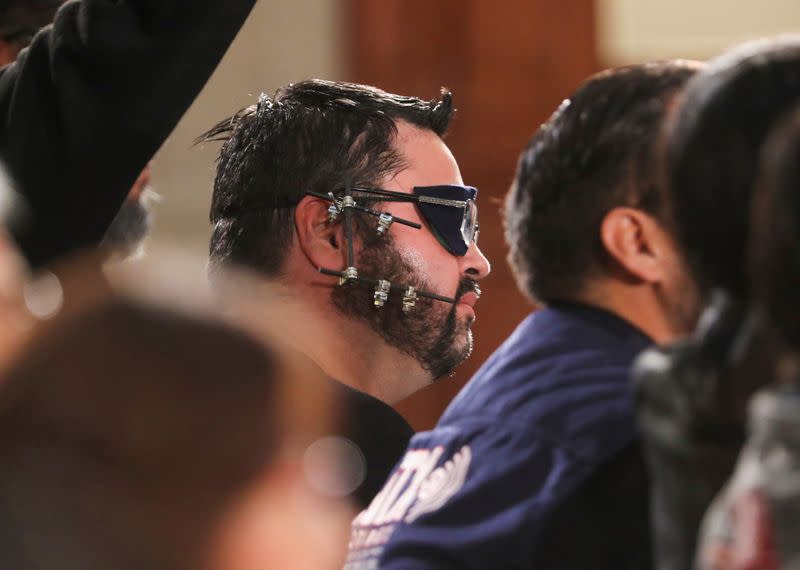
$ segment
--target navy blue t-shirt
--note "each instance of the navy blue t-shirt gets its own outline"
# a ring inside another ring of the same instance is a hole
[[[355,519],[346,569],[351,570],[371,568],[405,569],[446,568],[576,568],[583,548],[594,568],[636,566],[609,555],[608,541],[623,541],[623,551],[646,548],[646,553],[632,552],[631,559],[646,557],[647,543],[647,490],[645,468],[637,449],[629,374],[631,361],[651,340],[630,324],[604,311],[579,305],[561,305],[543,309],[526,318],[461,391],[433,430],[414,436],[406,453],[372,504]],[[645,539],[623,536],[614,518],[622,515]],[[607,552],[595,555],[598,548]]]

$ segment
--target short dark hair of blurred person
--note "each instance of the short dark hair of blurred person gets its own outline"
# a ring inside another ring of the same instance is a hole
[[[6,0],[0,3],[0,66],[6,65],[14,61],[20,51],[28,46],[39,29],[51,23],[58,8],[65,0]]]
[[[142,253],[143,243],[150,231],[153,223],[153,206],[160,198],[150,186],[151,174],[151,168],[149,164],[140,174],[107,231],[100,245],[101,249],[106,252],[111,261],[118,261],[137,257]]]
[[[800,258],[797,253],[800,246],[800,105],[794,105],[794,111],[778,121],[764,144],[758,169],[759,175],[754,191],[749,244],[749,274],[753,303],[756,312],[772,335],[772,342],[775,347],[775,384],[758,392],[749,403],[747,426],[748,436],[730,479],[711,505],[704,517],[698,542],[696,567],[701,570],[731,570],[743,568],[775,568],[790,567],[800,554],[800,546],[796,541],[798,492],[800,426],[797,421],[800,410],[800,303],[797,297],[800,284]]]
[[[670,107],[678,90],[699,67],[698,63],[678,61],[655,63],[607,71],[592,78],[537,132],[521,157],[514,186],[508,196],[505,212],[509,260],[521,290],[536,302],[546,305],[570,302],[602,307],[637,326],[656,342],[665,342],[692,330],[697,314],[697,301],[691,281],[685,275],[685,266],[672,237],[654,158],[657,138],[669,103]]]
[[[665,138],[666,197],[677,237],[702,296],[710,302],[693,336],[685,341],[646,352],[638,360],[635,371],[638,399],[637,413],[653,477],[654,537],[657,545],[659,570],[683,569],[692,566],[699,524],[710,502],[730,476],[744,441],[747,404],[754,392],[774,380],[775,345],[747,308],[750,286],[746,273],[746,249],[751,230],[751,205],[763,144],[771,128],[800,98],[800,36],[746,43],[713,59],[687,86]]]
[[[464,387],[432,431],[415,436],[406,455],[370,508],[355,518],[347,567],[435,568],[445,559],[451,567],[494,568],[646,568],[650,559],[646,468],[638,446],[629,381],[629,367],[636,354],[655,340],[663,342],[687,331],[692,323],[691,292],[684,292],[681,260],[668,230],[663,225],[654,162],[656,142],[670,104],[698,67],[695,63],[677,61],[619,68],[594,75],[575,91],[534,135],[521,155],[505,211],[511,263],[524,290],[546,306],[528,317]],[[403,486],[404,477],[416,468],[414,484]],[[385,533],[389,542],[374,540]]]
[[[201,140],[222,140],[210,216],[214,225],[210,246],[212,280],[220,268],[241,266],[261,274],[299,308],[286,335],[352,395],[353,439],[366,453],[368,480],[358,498],[365,507],[386,479],[414,431],[390,405],[439,378],[448,376],[471,352],[474,306],[480,293],[476,283],[491,271],[477,244],[476,189],[464,186],[457,163],[443,140],[454,111],[450,92],[430,101],[389,93],[370,86],[315,79],[288,85],[213,127]],[[344,208],[346,191],[351,191],[355,208]],[[321,268],[354,276],[323,274]]]
[[[69,314],[45,327],[2,380],[0,402],[0,567],[62,570],[68,568],[253,570],[257,568],[334,568],[340,565],[348,518],[339,504],[316,493],[302,474],[302,449],[318,436],[306,421],[296,426],[291,403],[283,396],[298,385],[317,386],[313,378],[297,377],[283,355],[211,316],[170,309],[142,300],[110,298],[84,310]],[[311,389],[316,398],[325,393]]]

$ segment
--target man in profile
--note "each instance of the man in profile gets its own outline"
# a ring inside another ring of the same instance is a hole
[[[368,481],[357,497],[365,507],[407,445],[412,430],[390,405],[453,371],[471,352],[478,284],[491,270],[478,245],[476,189],[465,185],[453,155],[443,141],[453,113],[450,92],[430,101],[388,93],[369,86],[312,79],[286,86],[220,123],[201,138],[225,141],[220,152],[211,209],[213,232],[209,249],[212,274],[221,267],[238,266],[263,274],[272,285],[271,295],[282,295],[286,338],[341,384],[347,400],[352,401],[350,434],[367,456]]]
[[[683,261],[668,230],[653,167],[654,144],[670,104],[697,67],[687,62],[668,62],[611,70],[594,76],[567,99],[534,136],[520,158],[516,178],[506,202],[506,227],[511,263],[522,290],[544,307],[527,318],[466,385],[431,432],[418,434],[379,495],[355,520],[347,568],[649,568],[648,479],[635,431],[628,367],[638,352],[654,342],[668,342],[692,329],[696,312],[692,283],[685,276]]]

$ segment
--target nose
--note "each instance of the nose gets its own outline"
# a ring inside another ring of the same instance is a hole
[[[466,276],[477,281],[481,280],[490,274],[491,270],[491,264],[476,244],[473,242],[469,247],[467,253],[461,259],[461,273]]]

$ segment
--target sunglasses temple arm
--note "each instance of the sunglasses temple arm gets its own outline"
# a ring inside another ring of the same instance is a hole
[[[422,225],[418,223],[401,218],[392,216],[393,222],[417,229],[421,229]],[[363,212],[377,217],[381,217],[381,212],[356,204],[351,207]],[[331,197],[327,195],[310,191],[307,194],[315,197],[321,199],[331,202]]]
[[[418,290],[416,292],[418,296],[451,304],[455,304],[457,300],[453,298],[442,296],[434,293]],[[342,280],[346,278],[345,272],[332,270],[320,267],[318,270],[322,274],[341,278]],[[354,280],[373,286],[378,284],[378,280],[357,276]],[[391,284],[390,290],[400,291],[404,291],[408,289],[408,286]]]
[[[414,222],[398,217],[392,216],[392,221],[415,229],[421,229],[422,225],[418,223]],[[355,205],[354,208],[365,213],[378,217],[379,217],[383,214],[380,212],[363,206]]]

